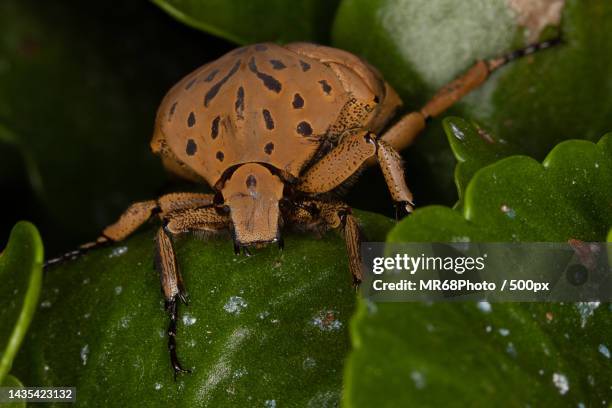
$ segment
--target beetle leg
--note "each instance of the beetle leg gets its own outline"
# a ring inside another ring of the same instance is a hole
[[[177,345],[178,301],[180,300],[187,304],[187,296],[182,277],[180,273],[172,242],[171,237],[185,232],[206,232],[211,233],[219,231],[227,227],[229,220],[228,216],[219,215],[213,207],[205,207],[172,212],[164,216],[164,226],[158,230],[156,241],[156,267],[159,271],[162,290],[165,300],[166,310],[169,314],[170,322],[168,329],[168,347],[175,378],[177,374],[190,371],[182,368],[176,352]]]
[[[373,133],[363,131],[344,138],[331,152],[316,163],[303,175],[297,187],[300,191],[312,194],[318,194],[327,192],[341,185],[360,169],[370,158],[377,160],[380,165],[388,187],[393,199],[401,209],[409,213],[413,210],[413,197],[405,182],[403,165],[400,156],[386,141],[378,140]]]
[[[376,156],[377,146],[374,138],[371,137],[369,132],[365,131],[345,136],[339,144],[307,170],[305,174],[301,177],[300,182],[296,188],[302,192],[312,194],[318,194],[328,192],[339,186],[360,170],[368,159]]]
[[[68,260],[72,260],[82,255],[90,250],[111,244],[125,239],[151,218],[155,214],[163,215],[171,212],[192,208],[196,208],[209,206],[213,204],[213,194],[191,193],[171,193],[162,196],[156,200],[151,200],[133,203],[127,210],[123,212],[117,221],[104,229],[100,237],[95,241],[81,245],[78,249],[67,253],[59,257],[51,259],[45,262],[45,268]]]
[[[299,224],[307,230],[315,232],[320,234],[331,229],[341,229],[345,241],[350,271],[353,279],[353,284],[356,288],[361,283],[363,276],[361,265],[361,258],[360,247],[362,234],[356,219],[353,215],[349,206],[341,202],[330,202],[313,199],[297,203],[292,213],[289,214],[288,221],[294,224]]]
[[[343,232],[348,258],[349,266],[353,279],[353,285],[357,288],[363,279],[362,264],[360,248],[361,244],[361,231],[355,217],[350,213],[339,214],[343,225]]]
[[[178,373],[189,372],[188,370],[183,369],[178,359],[176,348],[177,323],[178,319],[178,299],[185,299],[184,290],[178,269],[176,258],[171,240],[163,226],[158,231],[156,238],[156,256],[155,263],[160,275],[160,279],[165,301],[165,308],[170,316],[170,322],[167,333],[168,335],[168,347],[170,354],[171,363],[174,371],[175,378]]]
[[[397,151],[401,151],[412,143],[418,134],[424,129],[426,120],[439,115],[452,106],[467,94],[484,83],[491,73],[512,60],[549,48],[561,42],[559,38],[553,40],[541,42],[512,52],[501,57],[485,61],[481,60],[477,62],[464,74],[441,88],[423,107],[420,111],[407,114],[391,127],[381,138]],[[368,164],[374,164],[372,159]]]

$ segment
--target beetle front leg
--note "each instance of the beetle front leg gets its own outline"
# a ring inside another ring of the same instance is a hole
[[[303,176],[297,187],[300,191],[311,194],[321,194],[332,190],[348,180],[351,176],[355,174],[370,160],[378,161],[393,199],[399,207],[408,212],[413,211],[413,197],[405,182],[404,170],[400,155],[387,142],[379,140],[374,134],[366,131],[347,136],[330,152],[308,170]]]
[[[178,307],[179,299],[187,305],[187,296],[182,277],[180,273],[171,237],[177,235],[188,232],[216,232],[227,227],[229,220],[226,216],[219,215],[214,208],[208,207],[172,212],[164,216],[164,226],[158,230],[156,238],[155,264],[160,276],[162,290],[165,300],[165,309],[169,313],[170,321],[168,329],[168,346],[171,363],[175,376],[180,373],[190,372],[181,366],[177,353],[177,327],[179,318]]]
[[[191,193],[171,193],[162,196],[155,200],[150,200],[133,203],[122,213],[116,222],[108,226],[103,230],[101,235],[94,241],[82,245],[77,249],[45,262],[45,268],[65,261],[74,259],[93,249],[109,245],[115,242],[121,241],[129,236],[152,217],[157,214],[163,217],[165,214],[180,210],[209,206],[213,204],[213,194]]]
[[[178,373],[184,373],[190,371],[183,368],[178,359],[176,348],[176,341],[178,317],[178,298],[186,303],[185,292],[181,277],[179,272],[176,258],[171,240],[163,226],[158,231],[156,238],[155,265],[159,272],[162,289],[165,300],[165,308],[170,317],[170,322],[167,333],[168,335],[168,347],[170,354],[171,363],[174,371],[175,378]]]

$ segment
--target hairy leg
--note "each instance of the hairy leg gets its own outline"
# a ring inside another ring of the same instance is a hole
[[[352,214],[350,206],[338,201],[329,202],[311,199],[294,203],[294,207],[288,215],[287,221],[294,225],[298,225],[306,230],[320,234],[331,229],[341,229],[345,241],[350,271],[353,278],[353,285],[358,286],[363,278],[361,263],[360,242],[361,244],[361,232],[356,219]]]
[[[373,133],[363,131],[346,137],[333,149],[325,156],[311,167],[302,177],[296,189],[309,194],[321,194],[332,190],[346,181],[362,167],[370,159],[376,160],[381,167],[388,187],[392,197],[398,206],[407,212],[412,212],[412,195],[405,182],[403,165],[400,156],[387,142],[377,139]]]
[[[171,364],[173,368],[175,377],[178,373],[189,372],[182,367],[178,358],[176,349],[177,325],[179,317],[178,308],[179,300],[187,304],[185,287],[179,269],[173,246],[172,237],[183,233],[200,231],[211,232],[217,232],[229,226],[229,218],[218,214],[213,207],[205,207],[171,212],[164,215],[164,226],[159,229],[156,238],[155,264],[160,276],[161,287],[165,300],[165,306],[170,318],[170,323],[168,329],[168,347],[170,355]]]
[[[129,236],[152,217],[157,214],[162,217],[166,214],[184,209],[211,206],[213,203],[213,194],[189,193],[170,193],[162,196],[156,200],[151,200],[134,203],[122,214],[116,222],[105,228],[100,236],[94,241],[82,245],[76,250],[67,253],[59,257],[49,260],[45,264],[46,267],[80,256],[89,250],[123,240]]]

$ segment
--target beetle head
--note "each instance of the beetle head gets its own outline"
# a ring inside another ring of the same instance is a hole
[[[277,241],[279,237],[279,202],[283,195],[283,182],[262,165],[254,163],[248,163],[239,167],[226,182],[221,191],[224,198],[224,203],[230,208],[230,216],[232,221],[235,241],[238,246],[257,246]]]

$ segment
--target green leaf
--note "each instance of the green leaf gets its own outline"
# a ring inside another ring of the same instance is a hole
[[[204,241],[185,238],[178,241],[177,255],[190,297],[189,307],[180,306],[182,317],[178,330],[178,353],[185,366],[194,370],[174,382],[168,354],[165,332],[168,322],[159,288],[159,278],[153,268],[153,229],[148,229],[111,248],[95,251],[74,262],[47,271],[41,306],[27,343],[16,364],[16,372],[26,383],[46,385],[69,384],[77,387],[80,403],[111,405],[118,400],[125,406],[266,406],[266,401],[276,401],[278,406],[330,406],[339,400],[343,362],[349,349],[348,320],[353,312],[355,297],[347,264],[344,242],[338,234],[332,233],[317,241],[311,234],[286,236],[284,252],[272,247],[255,251],[252,257],[234,256],[230,237]],[[394,221],[377,215],[358,213],[369,239],[382,240]]]
[[[390,240],[437,242],[455,241],[463,237],[478,241],[513,241],[522,242],[549,241],[564,242],[572,238],[587,241],[604,241],[612,222],[612,191],[609,187],[612,183],[612,134],[607,134],[597,144],[577,140],[564,142],[555,147],[541,164],[526,156],[513,156],[499,161],[478,171],[471,180],[466,190],[462,214],[447,208],[438,206],[427,207],[416,211],[413,216],[399,224],[389,235]]]
[[[0,385],[4,387],[12,387],[14,388],[23,387],[23,385],[18,379],[11,375],[7,375],[2,382],[0,380]],[[3,403],[3,408],[26,408],[26,402],[14,402],[12,403]]]
[[[42,243],[38,232],[34,226],[27,222],[19,222],[12,230],[7,247],[0,255],[0,280],[2,284],[0,288],[0,384],[10,370],[14,359],[26,333],[35,311],[42,284],[42,273],[43,251]]]
[[[563,10],[560,30],[565,41],[562,45],[513,62],[492,75],[485,86],[473,92],[455,107],[445,114],[473,118],[498,141],[504,141],[512,151],[540,159],[559,142],[573,138],[582,138],[593,141],[611,129],[612,85],[609,80],[612,63],[612,30],[600,30],[612,17],[612,2],[566,0]],[[559,2],[493,1],[468,0],[459,2],[452,0],[344,0],[339,9],[333,32],[333,45],[352,51],[362,56],[379,69],[401,95],[408,109],[419,109],[439,87],[464,72],[478,59],[491,58],[524,46],[527,42],[524,34],[529,34],[512,5],[554,7]],[[456,162],[443,136],[440,120],[434,120],[412,149],[405,154],[408,164],[415,163],[413,171],[426,176],[425,182],[413,181],[418,202],[454,202],[452,173]],[[556,29],[550,26],[541,37],[554,37]],[[545,19],[544,12],[531,21]]]
[[[454,155],[458,162],[455,169],[455,183],[457,187],[459,198],[461,199],[470,180],[477,170],[487,165],[495,162],[514,153],[510,147],[492,138],[484,129],[474,122],[471,123],[463,119],[455,117],[448,117],[443,120],[443,124],[449,143]]]
[[[472,303],[441,304],[389,303],[375,305],[361,301],[352,323],[351,333],[354,350],[350,355],[345,374],[345,406],[354,407],[383,406],[526,406],[599,406],[611,397],[609,385],[612,381],[609,351],[612,347],[612,322],[609,318],[610,306],[598,302],[571,304],[493,304],[491,312]],[[604,241],[612,221],[612,135],[606,135],[596,144],[585,141],[566,141],[555,147],[541,164],[528,157],[512,156],[478,170],[467,187],[461,213],[438,205],[420,209],[393,229],[387,238],[391,242],[449,242],[456,241],[493,242],[566,241],[571,238],[587,241]]]
[[[314,41],[323,42],[327,40],[335,11],[339,0],[297,0],[288,2],[284,0],[260,0],[252,1],[230,0],[152,0],[156,4],[176,19],[192,27],[208,32],[239,44],[245,44],[266,41],[288,42],[293,41]]]

